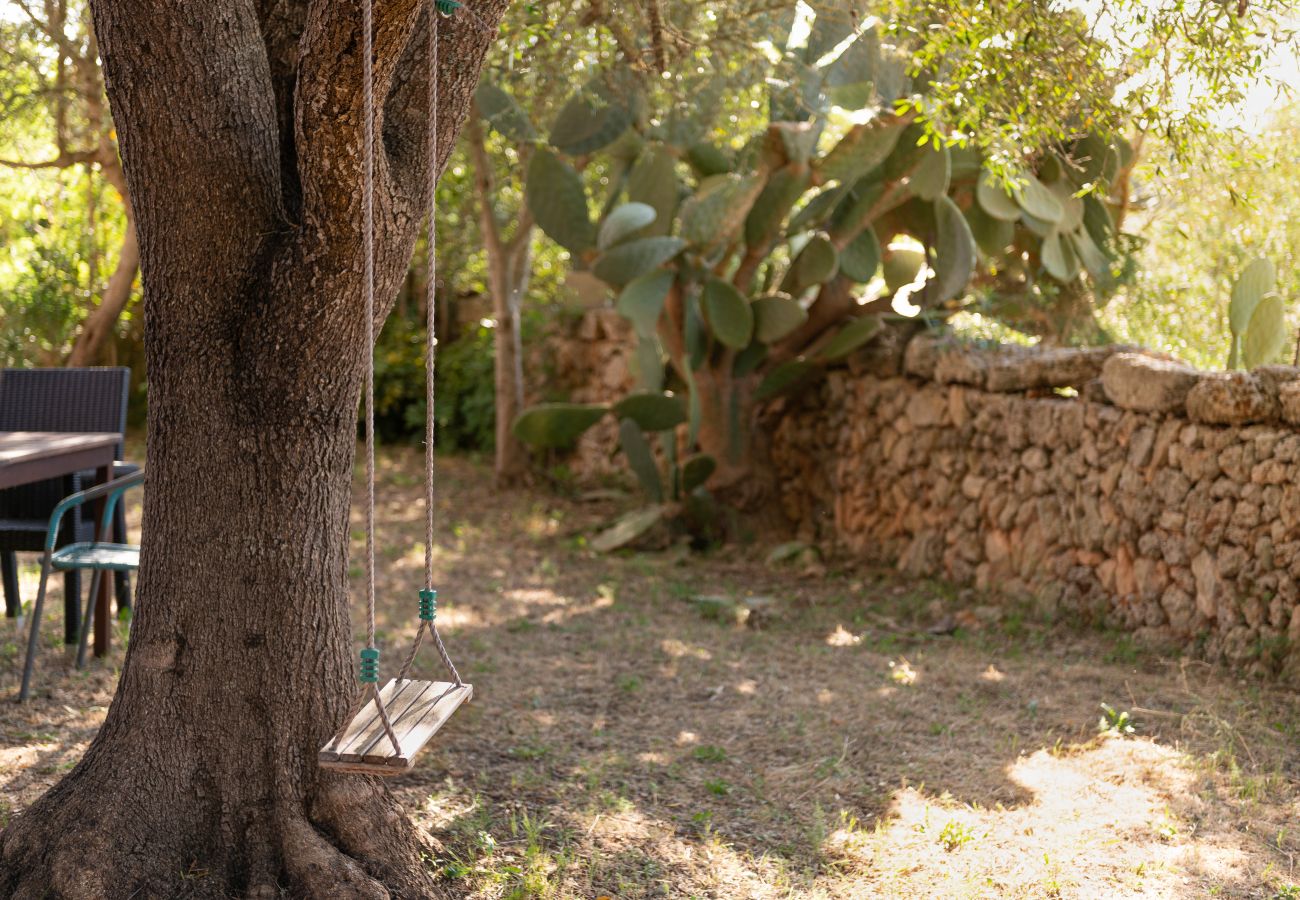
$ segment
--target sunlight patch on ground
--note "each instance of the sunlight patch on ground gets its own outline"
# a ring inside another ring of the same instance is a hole
[[[908,686],[915,684],[919,680],[920,674],[906,658],[902,658],[898,661],[890,660],[888,664],[890,671],[889,676],[891,680],[897,684]]]
[[[664,639],[659,644],[661,651],[672,658],[693,658],[699,660],[707,661],[713,659],[713,654],[705,648],[690,644],[677,639]]]
[[[1194,837],[1176,810],[1193,793],[1194,777],[1180,752],[1146,739],[1103,738],[1061,755],[1043,749],[1013,761],[1006,769],[1007,778],[1033,792],[1033,801],[1021,807],[989,809],[956,801],[948,793],[932,796],[919,786],[896,790],[887,815],[873,832],[851,822],[833,831],[827,847],[851,871],[871,870],[884,876],[875,889],[916,897],[916,885],[928,884],[934,896],[1020,897],[1065,896],[1092,897],[1189,897],[1190,867],[1221,881],[1238,877],[1244,849],[1236,839],[1220,845],[1213,836]]]
[[[837,624],[835,630],[826,638],[826,642],[829,646],[836,647],[848,647],[858,645],[861,641],[861,637],[853,634],[844,628],[842,624]]]

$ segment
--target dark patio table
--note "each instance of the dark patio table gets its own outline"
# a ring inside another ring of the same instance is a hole
[[[96,473],[95,484],[107,482],[111,478],[116,449],[123,439],[120,433],[0,432],[0,489],[67,475],[92,468]],[[96,602],[94,641],[94,655],[99,658],[108,652],[111,638],[109,623],[112,578],[102,578]],[[96,540],[103,540],[108,536],[99,533],[99,522],[102,516],[102,500],[95,508]]]

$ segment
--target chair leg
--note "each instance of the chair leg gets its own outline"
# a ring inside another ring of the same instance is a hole
[[[125,571],[115,572],[115,592],[117,607],[119,615],[125,610],[131,610],[131,590],[129,573]],[[114,531],[114,542],[126,544],[128,535],[126,527],[124,503],[119,502],[115,510],[113,527]]]
[[[12,551],[2,551],[0,555],[0,575],[3,581],[3,588],[7,617],[14,618],[18,615],[21,609],[21,604],[18,580],[16,553]]]
[[[65,591],[64,606],[65,629],[64,644],[71,645],[77,643],[80,632],[80,599],[81,575],[79,570],[68,570],[65,574]]]
[[[23,676],[18,701],[25,701],[29,695],[32,672],[35,658],[39,646],[40,628],[40,623],[50,571],[50,558],[47,552],[43,558],[41,578],[37,596],[31,618],[27,655],[24,663]]]
[[[80,669],[84,668],[85,659],[89,636],[93,629],[95,611],[101,579],[103,575],[102,570],[94,569],[92,575],[84,614],[81,618],[82,627],[80,631],[76,661],[76,667]]]
[[[119,617],[125,611],[130,613],[132,606],[132,591],[129,571],[115,572],[115,593]]]

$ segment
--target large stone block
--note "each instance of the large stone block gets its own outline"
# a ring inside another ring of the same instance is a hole
[[[1186,401],[1188,416],[1194,421],[1207,424],[1234,425],[1271,421],[1278,418],[1279,408],[1277,396],[1268,381],[1246,372],[1206,374],[1187,394]]]
[[[1300,381],[1293,381],[1279,385],[1278,394],[1281,416],[1284,421],[1292,425],[1300,425]]]
[[[988,362],[986,374],[986,388],[991,391],[1010,392],[1067,387],[1080,388],[1100,375],[1105,362],[1117,349],[1112,347],[1093,347],[1089,348],[1055,348],[997,355]]]
[[[1108,399],[1120,408],[1142,412],[1176,412],[1182,409],[1189,393],[1197,384],[1202,374],[1190,366],[1174,361],[1159,359],[1136,353],[1116,353],[1106,359],[1102,369],[1102,385]]]

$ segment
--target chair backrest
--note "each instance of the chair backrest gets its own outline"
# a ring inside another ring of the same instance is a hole
[[[85,368],[0,369],[0,431],[125,432],[130,370],[124,367],[95,367]],[[122,448],[119,444],[118,453],[120,459]]]

